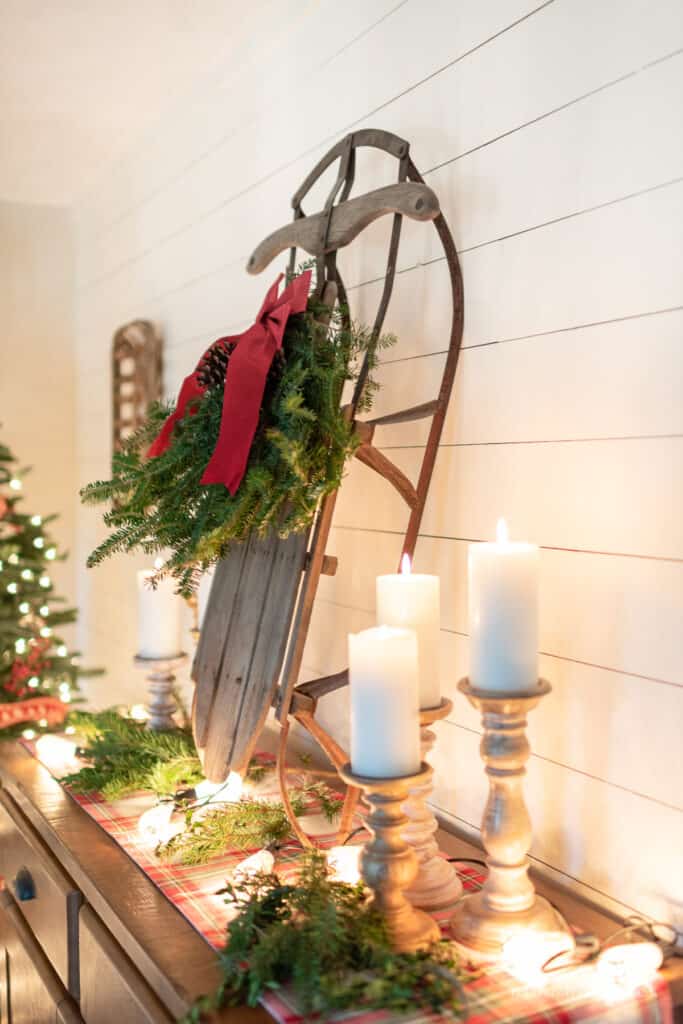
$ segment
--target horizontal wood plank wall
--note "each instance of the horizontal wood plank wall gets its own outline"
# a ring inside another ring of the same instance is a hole
[[[415,161],[440,198],[461,254],[466,300],[464,347],[417,551],[417,567],[443,576],[442,685],[450,696],[467,668],[466,563],[468,541],[491,537],[498,515],[507,515],[513,535],[541,544],[541,665],[555,692],[532,716],[528,795],[537,830],[532,854],[539,863],[600,900],[683,922],[683,820],[681,730],[683,723],[683,282],[680,229],[683,206],[683,137],[678,127],[683,79],[683,9],[677,0],[490,0],[351,1],[341,7],[328,0],[305,8],[288,2],[289,31],[270,31],[204,95],[194,96],[85,198],[78,209],[79,472],[82,483],[107,472],[109,455],[108,356],[112,332],[128,318],[158,319],[166,338],[166,389],[171,395],[212,338],[246,325],[273,273],[254,280],[244,274],[245,257],[264,234],[287,220],[291,193],[333,140],[354,127],[379,126],[410,139]],[[329,551],[339,557],[339,575],[323,579],[305,659],[306,677],[345,667],[346,634],[374,621],[374,576],[395,566],[406,517],[400,503],[366,467],[351,466],[338,503]],[[407,223],[386,327],[399,338],[378,369],[380,414],[433,397],[443,367],[449,315],[447,270],[431,229]],[[123,699],[140,690],[129,668],[135,645],[134,563],[123,560],[81,576],[83,646],[113,670],[100,699]],[[443,816],[476,831],[486,791],[477,751],[481,725],[472,709],[456,696],[452,716],[438,728],[436,804]],[[377,306],[388,225],[378,221],[342,259],[355,315],[368,319]],[[411,423],[379,429],[376,441],[411,476],[417,472],[426,425]],[[396,170],[377,153],[359,158],[359,188],[384,183]],[[348,738],[347,694],[326,697],[321,716],[344,743]],[[80,512],[80,556],[103,535],[96,512]],[[328,184],[326,180],[306,207],[313,212]]]

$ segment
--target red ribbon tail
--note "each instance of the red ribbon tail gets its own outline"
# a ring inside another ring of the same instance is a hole
[[[175,410],[168,416],[159,433],[147,451],[147,458],[156,457],[164,453],[170,445],[175,425],[184,417],[189,403],[203,396],[204,390],[198,382],[196,371],[184,379]]]

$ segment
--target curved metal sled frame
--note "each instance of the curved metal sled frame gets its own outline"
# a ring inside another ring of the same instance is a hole
[[[432,222],[440,239],[449,271],[452,299],[452,316],[448,350],[438,394],[432,401],[367,421],[357,420],[355,413],[368,372],[367,356],[361,368],[347,413],[362,440],[354,456],[389,482],[400,493],[410,513],[401,552],[413,556],[456,371],[463,330],[463,285],[456,247],[434,192],[426,186],[411,158],[409,142],[385,131],[368,129],[351,133],[334,145],[313,169],[293,197],[294,220],[267,237],[252,254],[247,267],[250,273],[259,273],[282,252],[290,249],[290,270],[295,268],[299,247],[316,259],[317,296],[331,308],[336,300],[348,317],[348,296],[337,265],[337,249],[349,244],[372,221],[387,214],[393,217],[383,290],[373,326],[373,338],[379,337],[393,290],[403,217]],[[304,832],[293,811],[287,789],[286,749],[291,720],[297,721],[314,738],[335,767],[334,777],[349,756],[315,718],[319,698],[348,684],[348,670],[297,685],[320,574],[335,574],[336,560],[325,555],[337,494],[332,493],[323,500],[308,538],[308,549],[300,566],[303,574],[297,595],[292,595],[289,640],[283,639],[284,666],[270,693],[258,720],[262,726],[272,699],[281,727],[277,767],[282,799],[293,829],[302,844],[312,846],[314,841]],[[413,484],[384,453],[372,444],[377,426],[432,418],[417,483]],[[398,162],[398,182],[350,200],[355,178],[356,150],[368,146],[392,155]],[[312,187],[335,161],[339,161],[338,173],[322,211],[306,217],[302,204]],[[341,842],[349,835],[360,792],[351,786],[346,793],[339,828]],[[258,738],[259,726],[247,745],[251,751]],[[203,736],[195,727],[199,747]],[[245,745],[237,767],[243,766]],[[217,588],[217,578],[212,589],[212,602]]]

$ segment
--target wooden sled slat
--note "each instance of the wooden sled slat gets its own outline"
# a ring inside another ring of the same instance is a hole
[[[198,649],[197,664],[206,666],[211,660],[210,645],[222,623],[224,634],[219,664],[212,670],[198,672],[194,731],[197,745],[204,748],[204,773],[210,781],[222,782],[230,770],[245,771],[252,754],[276,689],[294,606],[307,550],[307,534],[294,534],[283,540],[273,533],[264,539],[253,538],[234,550],[217,568]],[[231,611],[227,631],[225,627],[227,608]]]

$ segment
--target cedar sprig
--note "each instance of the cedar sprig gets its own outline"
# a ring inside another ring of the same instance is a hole
[[[435,943],[427,950],[413,954],[392,952],[383,918],[369,901],[362,886],[333,881],[321,853],[305,854],[297,882],[284,882],[276,874],[262,874],[227,885],[224,891],[229,901],[241,912],[228,925],[226,947],[219,957],[223,978],[218,991],[193,1008],[186,1021],[198,1022],[215,1009],[233,1004],[255,1006],[264,995],[285,986],[291,988],[301,1014],[325,1015],[349,1009],[384,1009],[399,1013],[421,1008],[458,1014],[464,1012],[463,975],[452,947],[446,942]]]

